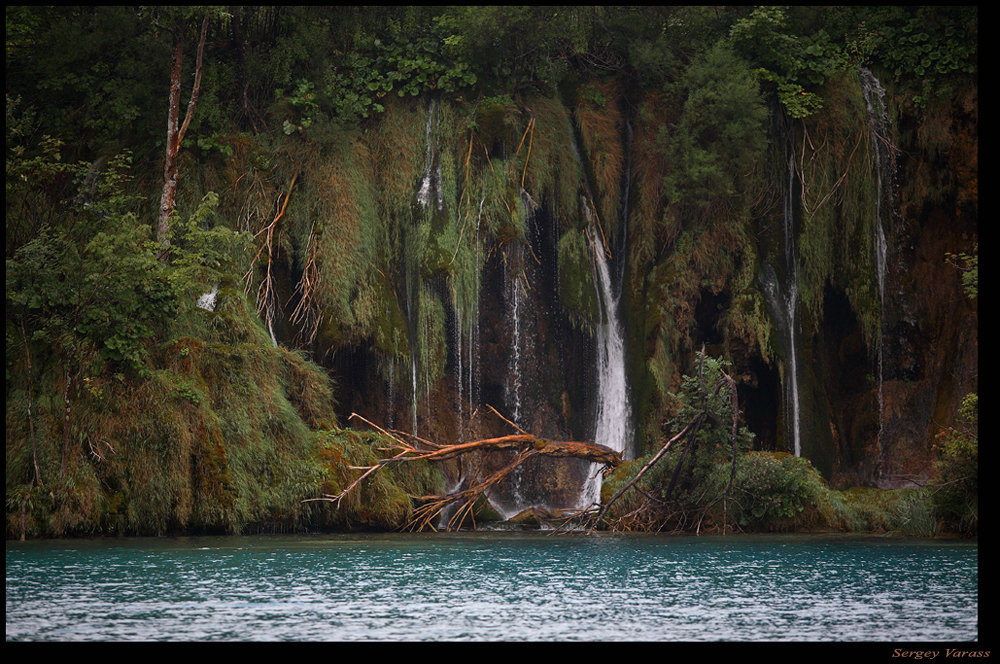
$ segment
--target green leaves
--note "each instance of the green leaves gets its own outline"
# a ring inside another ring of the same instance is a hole
[[[413,97],[432,91],[451,93],[475,84],[477,79],[468,62],[454,54],[455,48],[461,41],[460,36],[445,34],[447,22],[434,21],[424,33],[406,34],[390,22],[388,34],[373,39],[364,46],[346,53],[328,71],[322,84],[322,93],[318,96],[333,117],[342,123],[349,124],[384,111],[383,97],[394,92],[400,97]],[[293,105],[314,111],[320,107],[301,91],[303,81],[298,92],[287,96]],[[285,133],[308,128],[306,122],[299,125],[286,121]]]
[[[946,253],[946,261],[960,270],[963,289],[969,299],[976,299],[978,295],[978,242],[973,244],[972,253],[961,252],[957,254],[950,252]]]
[[[965,396],[960,407],[958,420],[955,425],[941,432],[934,446],[938,456],[935,466],[938,477],[933,486],[932,503],[936,515],[944,520],[954,529],[965,534],[976,535],[978,531],[978,393],[970,393]]]
[[[179,295],[183,293],[183,302],[192,303],[197,296],[232,273],[250,245],[250,233],[233,231],[217,218],[218,195],[209,191],[191,216],[175,219],[172,226],[170,270],[167,277]]]
[[[737,192],[739,175],[746,172],[764,146],[764,122],[767,114],[755,80],[746,64],[729,49],[721,44],[690,64],[680,83],[687,95],[679,122],[667,138],[665,149],[673,168],[664,181],[667,196],[673,201],[690,201],[704,206],[714,196],[727,196]]]
[[[812,33],[797,30],[790,25],[785,9],[780,7],[757,7],[748,17],[738,20],[731,29],[728,41],[734,49],[759,67],[760,80],[773,83],[779,101],[793,118],[807,117],[822,108],[822,99],[812,90],[820,86],[833,74],[847,67],[851,61],[847,44],[836,44],[824,28]]]

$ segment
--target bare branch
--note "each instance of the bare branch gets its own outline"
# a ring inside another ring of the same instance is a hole
[[[547,440],[528,433],[521,433],[454,444],[438,444],[420,440],[425,447],[419,447],[398,435],[375,424],[352,412],[351,418],[361,419],[394,443],[388,451],[395,452],[392,456],[380,459],[373,464],[355,468],[365,471],[338,494],[309,499],[303,502],[332,502],[339,505],[344,497],[359,486],[364,480],[390,464],[418,461],[443,462],[472,452],[513,451],[517,454],[505,465],[483,478],[476,474],[475,478],[468,486],[446,494],[414,497],[423,504],[416,509],[407,528],[419,530],[431,526],[431,521],[450,505],[458,504],[459,508],[450,521],[451,525],[460,527],[466,518],[472,514],[472,508],[477,501],[527,460],[537,456],[560,458],[578,458],[600,464],[608,469],[616,467],[622,462],[622,455],[611,448],[589,442]],[[496,414],[506,421],[496,410],[491,408]]]

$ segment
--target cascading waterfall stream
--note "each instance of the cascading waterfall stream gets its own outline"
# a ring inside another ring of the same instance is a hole
[[[621,324],[618,317],[618,298],[615,293],[601,235],[587,201],[583,199],[582,204],[586,214],[596,273],[595,287],[600,305],[601,319],[595,330],[597,345],[597,370],[598,386],[594,442],[624,454],[628,448],[631,435],[631,416],[625,365],[624,340]],[[590,481],[581,496],[581,507],[599,503],[600,495],[600,478]]]
[[[801,422],[797,338],[797,313],[798,297],[796,267],[797,257],[795,249],[794,206],[795,162],[790,148],[788,158],[788,180],[785,193],[782,224],[783,232],[784,285],[775,272],[773,265],[765,263],[761,276],[763,293],[774,324],[786,342],[785,372],[783,389],[787,426],[786,430],[791,439],[792,452],[797,456],[801,456]]]
[[[797,289],[796,260],[794,228],[794,202],[793,191],[795,176],[794,154],[789,150],[789,167],[788,184],[785,196],[783,218],[786,272],[788,284],[788,293],[785,300],[789,342],[789,362],[791,412],[792,418],[793,448],[795,456],[801,456],[800,412],[796,338],[798,294]]]
[[[883,203],[891,194],[891,183],[893,164],[891,148],[886,144],[888,133],[888,123],[887,110],[884,99],[885,91],[876,77],[867,68],[861,67],[860,72],[863,94],[865,99],[871,127],[871,138],[876,160],[876,193],[875,216],[876,221],[874,242],[880,309],[879,334],[877,356],[878,390],[878,414],[877,455],[876,476],[882,473],[884,444],[882,438],[884,425],[883,382],[883,328],[886,304],[885,297],[885,287],[887,248],[882,211]],[[885,191],[883,172],[889,175],[890,191]]]
[[[599,397],[597,407],[595,442],[621,452],[625,452],[630,434],[629,400],[625,372],[624,340],[617,314],[619,298],[615,296],[605,249],[595,222],[590,214],[589,207],[586,207],[597,275],[595,286],[600,304],[602,319],[595,329],[598,348],[597,369]]]

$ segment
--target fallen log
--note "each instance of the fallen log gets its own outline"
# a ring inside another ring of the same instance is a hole
[[[449,529],[460,528],[467,517],[473,517],[473,508],[479,499],[526,461],[537,456],[575,458],[601,465],[605,477],[624,462],[622,454],[606,446],[590,442],[549,440],[526,432],[490,406],[493,412],[520,433],[454,444],[440,444],[421,439],[408,433],[387,431],[355,413],[350,418],[363,421],[388,437],[394,444],[385,450],[393,454],[368,466],[352,467],[364,472],[337,495],[327,495],[302,502],[322,501],[338,503],[366,478],[389,464],[417,461],[446,461],[466,454],[478,452],[503,451],[517,453],[504,466],[483,477],[478,472],[461,487],[447,494],[413,497],[420,505],[415,509],[407,528],[417,530],[434,526],[432,522],[448,507],[457,506],[447,524]],[[711,387],[705,385],[703,347],[699,369],[700,408],[680,431],[668,440],[619,491],[604,503],[562,515],[563,527],[575,522],[592,532],[605,521],[611,507],[630,490],[638,491],[645,499],[639,507],[617,521],[635,519],[640,512],[656,512],[654,505],[667,503],[706,416],[706,398],[710,391],[716,396],[724,387],[730,389],[732,408],[732,425],[731,434],[732,456],[729,482],[719,498],[723,504],[723,533],[727,526],[727,500],[735,478],[737,455],[738,401],[734,378],[719,369],[720,376]],[[662,498],[651,495],[639,486],[640,479],[677,445],[686,445]],[[616,524],[606,524],[613,530]]]
[[[417,530],[433,526],[431,522],[449,505],[459,504],[459,508],[449,521],[449,527],[460,527],[465,518],[470,515],[475,502],[491,488],[500,482],[528,459],[538,456],[583,459],[603,466],[605,475],[623,462],[622,454],[608,447],[590,442],[549,440],[526,432],[454,444],[439,444],[424,440],[403,432],[385,430],[353,412],[349,419],[359,419],[390,438],[394,444],[385,450],[391,454],[368,466],[351,467],[364,472],[337,495],[325,494],[321,497],[309,499],[302,502],[324,501],[337,504],[368,477],[391,464],[419,461],[441,462],[474,452],[505,451],[517,453],[511,461],[485,478],[477,477],[464,488],[447,494],[415,497],[422,504],[415,511],[409,527]]]

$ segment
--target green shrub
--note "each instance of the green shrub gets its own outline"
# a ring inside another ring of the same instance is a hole
[[[444,480],[435,465],[423,461],[390,464],[366,478],[343,497],[339,503],[312,502],[314,521],[322,527],[353,528],[397,529],[406,527],[412,514],[413,504],[411,496],[442,493]],[[333,429],[314,433],[316,457],[323,473],[321,493],[328,496],[340,494],[364,471],[359,468],[368,466],[387,456],[386,450],[393,444],[387,436],[373,432],[342,429]]]
[[[819,525],[822,521],[822,506],[826,499],[827,489],[822,478],[807,459],[785,453],[751,452],[744,455],[738,462],[730,506],[730,514],[742,528],[752,530],[787,530],[798,527]]]
[[[948,528],[966,535],[978,535],[978,394],[972,393],[964,397],[957,424],[941,433],[936,444],[938,459],[935,466],[939,478],[931,485],[933,512]]]

